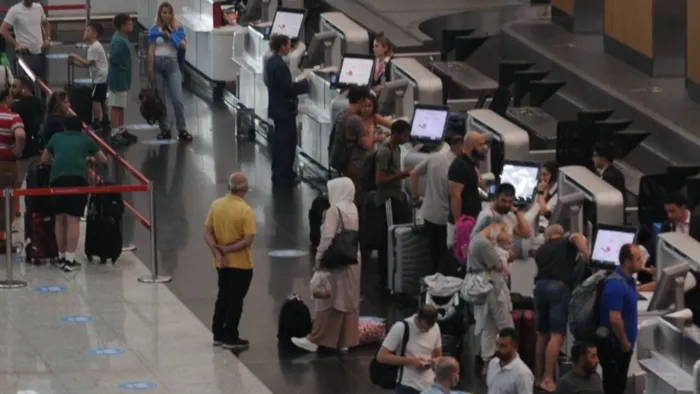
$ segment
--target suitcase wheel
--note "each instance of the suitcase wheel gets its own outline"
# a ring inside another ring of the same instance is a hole
[[[117,257],[113,257],[111,258],[112,264],[116,264],[119,257],[120,256],[115,256]]]
[[[93,260],[93,256],[88,254],[86,254],[86,259],[87,257],[88,262],[92,262]]]
[[[107,258],[105,257],[100,257],[100,264],[106,264],[107,262]]]

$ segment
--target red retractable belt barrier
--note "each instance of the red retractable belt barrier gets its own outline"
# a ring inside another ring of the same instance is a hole
[[[78,10],[82,10],[86,9],[85,4],[67,4],[63,5],[47,5],[42,7],[46,11],[61,11]],[[3,6],[5,7],[0,7],[0,13],[7,13],[10,7]]]
[[[13,189],[13,195],[18,196],[32,196],[53,195],[76,194],[124,193],[133,192],[145,192],[149,190],[150,182],[144,175],[130,164],[110,146],[83,123],[83,129],[107,155],[112,157],[117,163],[121,165],[133,176],[138,180],[139,185],[116,185],[70,188],[48,188],[26,189]],[[124,205],[145,228],[151,230],[152,224],[128,202],[124,200]],[[34,80],[38,87],[49,97],[53,92],[45,83],[32,74],[29,78]],[[31,70],[23,58],[19,56],[18,61],[24,72],[30,74]],[[102,180],[93,170],[89,170],[90,175],[94,177],[98,182]],[[71,110],[74,116],[76,114]]]

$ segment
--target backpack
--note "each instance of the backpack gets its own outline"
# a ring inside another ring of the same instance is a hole
[[[364,166],[363,187],[363,191],[365,192],[377,190],[378,187],[376,182],[377,162],[378,151],[384,147],[382,146],[374,152],[370,154],[365,157]],[[389,148],[390,154],[389,164],[391,164],[393,160],[393,151]]]
[[[591,276],[573,290],[569,304],[569,328],[573,336],[576,341],[594,342],[597,338],[597,334],[600,324],[600,306],[603,290],[606,283],[610,280],[618,280],[622,281],[625,291],[625,295],[628,290],[626,280],[615,272],[611,273],[604,271],[599,271]]]
[[[337,129],[338,129],[337,125],[338,121],[336,121],[332,127],[329,139],[328,151],[329,163],[330,167],[338,171],[344,171],[346,168],[350,157],[347,147],[347,145],[342,137],[342,133],[338,133]]]
[[[455,234],[452,249],[453,247],[453,255],[461,266],[467,263],[467,252],[470,244],[472,233],[476,224],[476,220],[474,217],[466,215],[462,215],[455,224]]]
[[[158,122],[167,115],[167,110],[164,101],[158,93],[156,89],[150,88],[144,88],[139,92],[140,110],[142,116],[150,126]]]
[[[373,384],[383,389],[392,390],[396,388],[397,384],[401,382],[403,375],[403,367],[380,363],[377,359],[377,355],[381,346],[380,347],[371,362],[369,371],[370,375],[370,379]],[[401,346],[401,351],[399,356],[404,357],[406,352],[406,348],[409,338],[409,328],[408,323],[404,320],[402,320],[404,331]]]
[[[277,338],[279,346],[292,346],[291,337],[302,338],[311,333],[312,325],[311,314],[309,309],[300,297],[296,294],[290,294],[283,304],[279,314]]]

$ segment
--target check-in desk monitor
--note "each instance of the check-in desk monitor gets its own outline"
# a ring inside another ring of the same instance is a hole
[[[637,235],[637,231],[636,227],[628,226],[619,226],[602,224],[598,226],[593,243],[591,258],[591,263],[595,266],[605,268],[613,268],[619,265],[619,252],[623,245],[627,244],[634,243]]]
[[[293,41],[298,39],[304,24],[304,19],[306,13],[304,9],[278,8],[276,11],[272,24],[269,29],[267,36],[268,38],[271,36],[276,34],[288,36]]]
[[[333,64],[331,49],[338,38],[337,32],[333,31],[325,31],[313,35],[308,47],[303,57],[299,69],[307,69],[319,66],[325,67],[338,66]]]
[[[339,73],[332,79],[332,84],[338,87],[344,87],[355,86],[362,87],[369,86],[370,84],[374,68],[374,57],[370,55],[354,54],[345,54],[341,62]]]
[[[515,205],[521,207],[531,205],[534,201],[536,191],[538,183],[540,167],[538,163],[532,162],[511,161],[505,160],[503,166],[499,184],[508,183],[514,186],[515,190]]]
[[[443,106],[434,106],[417,104],[414,110],[410,135],[413,140],[422,142],[433,143],[437,143],[442,140],[446,124],[449,111],[449,107]]]

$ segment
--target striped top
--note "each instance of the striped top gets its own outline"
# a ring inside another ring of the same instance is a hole
[[[24,128],[23,122],[21,118],[18,114],[13,112],[6,106],[0,106],[0,161],[13,161],[17,159],[14,154],[13,150],[15,142],[14,132],[19,128]]]

